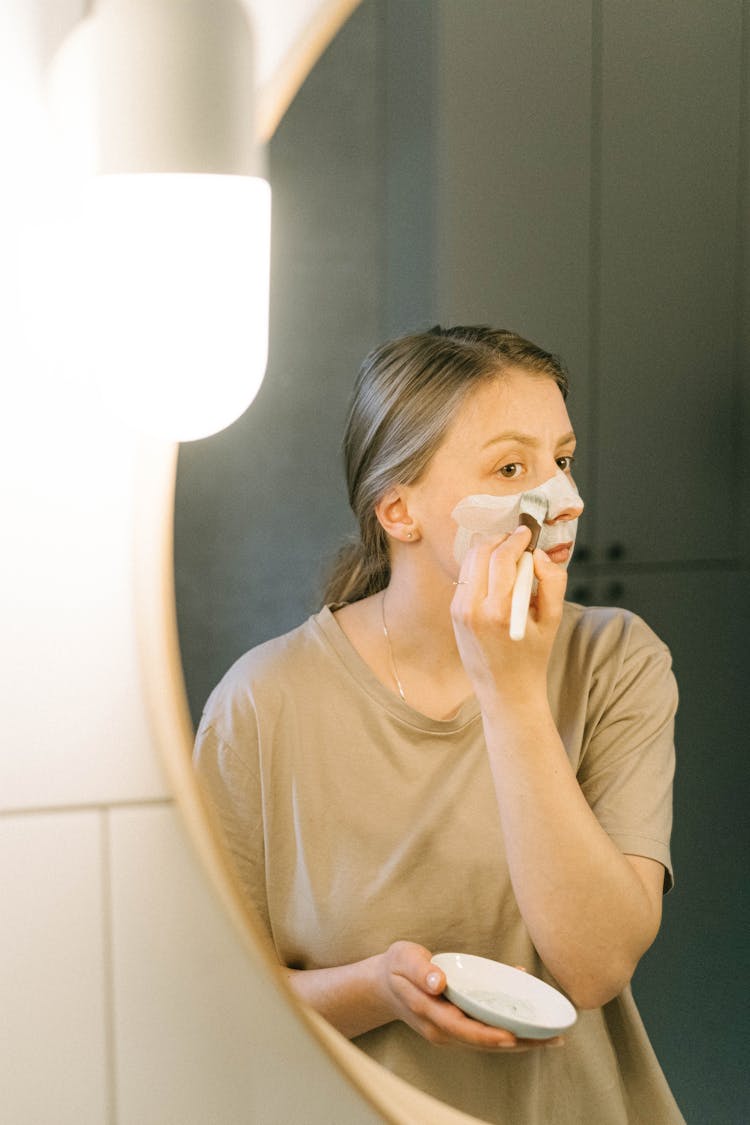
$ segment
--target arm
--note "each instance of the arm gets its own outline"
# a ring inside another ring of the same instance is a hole
[[[513,720],[493,712],[485,718],[489,754],[514,892],[530,935],[545,964],[579,1007],[597,1007],[619,994],[631,978],[639,959],[655,939],[660,924],[663,868],[653,860],[624,856],[599,824],[584,797],[549,714],[515,715]]]
[[[312,1007],[345,1036],[352,1038],[397,1019],[404,1021],[425,1039],[434,1044],[453,1044],[484,1050],[520,1051],[559,1044],[561,1039],[537,1041],[519,1039],[510,1031],[492,1027],[467,1016],[441,995],[446,985],[444,972],[431,963],[429,951],[416,943],[400,941],[390,946],[386,952],[349,965],[313,970],[285,970],[290,985],[298,997]]]
[[[629,981],[640,957],[654,940],[660,923],[663,868],[653,860],[624,855],[598,822],[579,785],[554,724],[547,699],[546,670],[562,610],[566,575],[539,551],[533,555],[539,590],[523,642],[509,641],[508,628],[510,598],[517,560],[529,539],[525,528],[502,542],[475,547],[466,557],[452,609],[459,649],[482,706],[484,728],[514,892],[531,937],[545,964],[579,1007],[596,1007],[616,996]]]
[[[531,1045],[510,1033],[469,1018],[441,995],[447,985],[443,972],[432,964],[429,951],[413,942],[399,941],[383,953],[352,964],[312,970],[282,969],[294,993],[350,1039],[394,1020],[402,1020],[433,1044],[453,1042],[484,1050],[525,1050]],[[253,753],[240,756],[208,720],[201,723],[194,751],[195,767],[204,793],[215,815],[215,820],[249,901],[253,904],[270,939],[271,929],[266,892],[260,787]],[[246,724],[245,744],[252,742],[252,724]]]

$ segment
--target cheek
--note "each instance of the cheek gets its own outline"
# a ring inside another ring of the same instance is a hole
[[[456,535],[457,526],[452,514],[455,505],[452,498],[440,504],[432,504],[428,510],[424,510],[420,529],[422,542],[443,569],[455,569],[454,557],[454,543]]]
[[[424,538],[440,540],[448,533],[452,536],[455,526],[451,514],[460,497],[454,498],[455,489],[446,488],[427,488],[422,492],[418,492],[409,500],[409,512]]]
[[[460,564],[471,546],[478,538],[482,540],[512,533],[518,525],[519,517],[520,493],[504,496],[471,495],[464,498],[452,513],[454,529],[453,553],[456,561]]]

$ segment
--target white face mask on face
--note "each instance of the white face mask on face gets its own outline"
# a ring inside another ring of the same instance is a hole
[[[485,495],[471,495],[462,500],[451,514],[459,527],[454,543],[454,556],[460,565],[476,536],[483,538],[492,537],[504,533],[510,534],[519,526],[520,502],[523,492],[507,496]],[[541,549],[548,551],[561,544],[575,541],[579,516],[584,506],[576,487],[561,469],[554,476],[533,490],[527,490],[531,494],[544,496],[548,502],[547,520],[554,520],[562,511],[571,510],[576,512],[575,518],[557,523],[543,525],[538,544]],[[572,551],[565,566],[569,564]]]

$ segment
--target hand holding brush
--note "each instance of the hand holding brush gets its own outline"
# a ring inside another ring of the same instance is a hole
[[[515,640],[523,640],[525,633],[534,575],[533,551],[537,546],[542,527],[548,511],[548,499],[537,492],[528,492],[521,495],[519,523],[528,527],[531,532],[531,538],[519,561],[512,594],[510,622],[510,639]]]

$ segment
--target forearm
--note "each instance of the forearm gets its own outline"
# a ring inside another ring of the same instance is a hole
[[[617,994],[627,984],[638,961],[657,934],[659,919],[640,876],[598,823],[581,790],[547,706],[505,707],[498,701],[484,709],[484,725],[510,873],[518,905],[532,939],[546,966],[579,1007],[595,1007]]]
[[[287,970],[288,979],[296,994],[345,1035],[351,1038],[395,1020],[401,1020],[430,1043],[461,1045],[484,1050],[525,1050],[530,1046],[507,1030],[487,1025],[466,1015],[442,996],[446,983],[445,974],[432,962],[430,950],[409,941],[397,940],[384,953],[346,966],[315,970]]]
[[[321,969],[301,970],[287,969],[286,974],[291,987],[300,999],[312,1007],[347,1038],[352,1038],[391,1021],[394,1017],[380,986],[380,955],[351,964]]]

